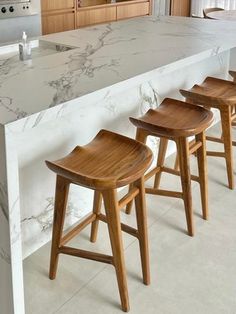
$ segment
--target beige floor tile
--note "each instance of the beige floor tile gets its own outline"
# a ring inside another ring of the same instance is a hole
[[[125,254],[131,309],[130,313],[141,314],[236,314],[236,274],[235,270],[236,260],[236,191],[232,191],[227,188],[227,180],[224,159],[208,158],[209,178],[210,221],[204,221],[201,217],[201,207],[199,187],[195,181],[192,185],[193,191],[194,222],[197,235],[193,238],[187,236],[184,208],[181,200],[147,195],[147,201],[152,282],[148,288],[142,282],[138,242],[128,235],[124,235]],[[24,261],[24,268],[27,314],[112,314],[121,313],[115,272],[113,267],[90,261],[78,259],[67,256],[61,256],[58,275],[56,281],[50,281],[47,276],[49,253],[49,243]],[[95,250],[109,254],[110,248],[106,225],[100,223],[98,242],[92,245],[89,241],[89,229],[85,231],[71,242],[75,246]],[[160,185],[164,188],[180,190],[179,178],[165,175]],[[122,221],[131,225],[136,226],[134,210],[129,217],[122,212]],[[197,172],[196,158],[191,156],[191,165],[193,174]],[[174,155],[166,162],[173,165]],[[216,133],[218,127],[212,129],[210,133]],[[207,146],[215,148],[215,143]],[[151,181],[146,184],[151,185]]]

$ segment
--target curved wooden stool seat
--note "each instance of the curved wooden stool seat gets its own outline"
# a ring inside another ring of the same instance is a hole
[[[137,119],[135,118],[130,118],[130,121],[138,128],[140,128],[161,137],[188,137],[200,133],[206,129],[206,124],[208,127],[211,123],[212,114],[200,106],[198,107],[192,105],[184,102],[172,99],[166,98],[160,106],[156,110],[150,109],[144,116]]]
[[[106,263],[114,265],[116,272],[122,307],[123,311],[129,311],[129,302],[121,231],[126,232],[135,237],[139,240],[143,277],[143,281],[147,286],[150,282],[149,257],[148,248],[147,225],[144,183],[144,174],[152,162],[152,151],[145,145],[129,138],[102,129],[98,134],[88,145],[82,147],[78,146],[67,156],[54,162],[46,161],[47,166],[57,174],[53,231],[51,253],[50,271],[49,275],[50,279],[55,279],[57,270],[59,254],[66,254]],[[93,212],[69,232],[63,236],[63,228],[70,183],[83,186],[94,190],[94,199]],[[68,242],[88,225],[92,223],[91,236],[91,242],[95,242],[97,237],[98,225],[99,220],[107,223],[108,227],[113,256],[78,249],[66,246]],[[120,222],[120,209],[127,205],[128,201],[135,199],[137,223],[137,230]],[[119,201],[117,197],[117,188],[129,184],[133,184],[133,189]],[[101,213],[101,209],[102,197],[104,201],[106,215]]]
[[[54,162],[46,162],[49,168],[58,174],[70,180],[74,183],[93,189],[100,190],[110,188],[116,188],[127,185],[141,177],[147,167],[147,162],[152,159],[152,153],[147,147],[140,143],[131,139],[105,130],[101,130],[92,142],[87,145],[82,147],[78,146],[67,156],[64,158]]]
[[[191,189],[191,178],[200,183],[203,214],[203,218],[207,219],[208,215],[207,186],[206,158],[205,143],[205,137],[204,132],[207,127],[209,127],[213,120],[213,116],[212,112],[202,107],[176,100],[166,98],[156,110],[150,109],[143,117],[137,118],[130,118],[130,120],[137,128],[136,139],[141,142],[145,143],[148,135],[160,137],[160,141],[157,166],[144,176],[146,180],[155,175],[155,180],[153,188],[146,188],[146,193],[179,198],[183,199],[185,206],[185,210],[188,229],[188,235],[194,236]],[[175,175],[180,175],[182,184],[182,192],[163,190],[159,189],[160,181],[162,172],[166,172]],[[171,168],[165,167],[164,162],[168,143],[168,139],[176,142],[178,155],[180,164],[180,171]],[[191,176],[189,166],[189,156],[192,152],[196,152],[198,157],[199,177],[195,176]],[[188,137],[195,136],[196,140],[193,144],[189,145]],[[126,208],[126,213],[129,214],[133,203],[131,201]]]
[[[195,85],[189,90],[180,90],[181,94],[185,97],[187,102],[190,102],[194,104],[203,106],[209,108],[215,108],[219,110],[221,115],[222,134],[221,138],[218,138],[207,136],[207,140],[215,142],[224,144],[224,152],[207,151],[207,155],[210,156],[221,157],[225,158],[226,162],[228,178],[229,188],[234,189],[233,161],[233,154],[232,145],[236,146],[236,142],[232,142],[232,133],[231,126],[236,119],[235,107],[236,103],[236,84],[233,82],[216,78],[211,77],[207,77],[201,85]]]

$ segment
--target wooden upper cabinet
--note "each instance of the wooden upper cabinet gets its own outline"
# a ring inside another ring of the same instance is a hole
[[[54,10],[58,10],[75,9],[76,7],[76,1],[74,0],[41,0],[41,8],[42,12],[44,12]]]
[[[170,13],[171,15],[178,16],[190,16],[190,0],[171,0]]]
[[[78,0],[79,7],[85,7],[99,5],[107,4],[109,2],[106,0]]]

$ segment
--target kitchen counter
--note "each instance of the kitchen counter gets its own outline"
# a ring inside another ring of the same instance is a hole
[[[236,39],[234,35],[235,25],[230,23],[178,18],[164,18],[160,20],[150,17],[135,19],[76,30],[68,32],[49,35],[41,37],[42,40],[72,46],[77,48],[67,52],[36,59],[26,62],[11,63],[11,59],[0,61],[0,123],[4,125],[29,116],[40,113],[45,110],[68,101],[90,94],[102,89],[110,89],[111,85],[118,84],[121,88],[128,84],[142,82],[144,77],[170,71],[174,68],[182,67],[184,62],[188,64],[229,49],[235,46]]]
[[[44,54],[39,53],[31,61],[21,62],[13,56],[9,56],[7,50],[0,54],[0,240],[0,294],[1,314],[25,314],[22,260],[50,239],[55,181],[55,176],[49,172],[44,163],[45,158],[52,160],[67,154],[76,145],[83,145],[92,139],[101,127],[112,130],[134,137],[134,129],[128,122],[128,116],[141,114],[151,107],[155,108],[164,97],[179,97],[178,88],[187,88],[203,79],[207,74],[225,77],[236,46],[235,23],[197,19],[170,17],[144,17],[40,37],[39,40],[73,48],[65,52]],[[86,214],[91,206],[92,194],[77,187],[72,187],[69,203],[66,225],[70,226]],[[150,138],[150,145],[155,150],[157,142]]]

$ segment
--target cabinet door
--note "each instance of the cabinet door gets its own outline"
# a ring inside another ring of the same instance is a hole
[[[89,25],[106,22],[112,21],[116,20],[116,8],[115,6],[113,7],[104,8],[86,9],[82,9],[77,12],[77,27],[81,27],[84,26]]]
[[[107,4],[110,3],[106,0],[78,0],[79,6],[80,7],[85,7],[99,5]]]
[[[148,15],[150,7],[149,6],[149,2],[144,2],[142,3],[126,4],[117,6],[117,19],[122,19],[134,17],[139,16]]]
[[[43,35],[53,33],[71,30],[75,29],[75,14],[72,10],[71,12],[66,12],[58,14],[51,14],[43,15],[42,18],[42,31]]]
[[[171,15],[178,16],[189,16],[190,14],[190,0],[172,0],[171,3]]]
[[[41,8],[42,12],[53,10],[73,9],[75,9],[75,0],[41,0]]]

